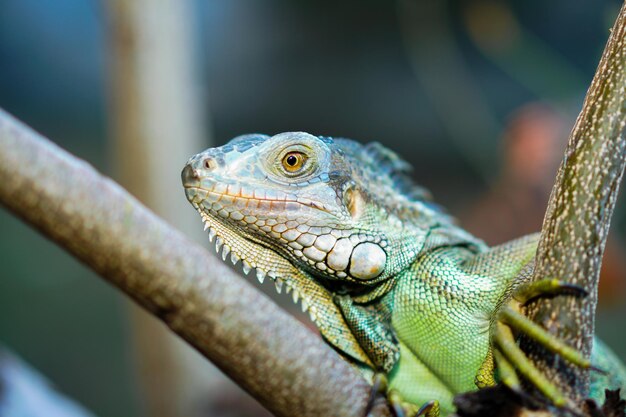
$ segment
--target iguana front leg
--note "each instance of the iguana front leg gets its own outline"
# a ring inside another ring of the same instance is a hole
[[[439,401],[434,400],[430,401],[420,406],[406,402],[396,390],[389,390],[388,376],[400,358],[400,344],[389,322],[389,314],[381,304],[371,305],[366,306],[357,304],[349,295],[334,295],[333,300],[341,312],[348,326],[352,331],[354,336],[376,368],[373,380],[372,396],[370,402],[373,406],[373,401],[378,394],[382,394],[386,396],[397,417],[410,416],[438,417],[440,413]],[[415,381],[416,385],[427,381]]]
[[[587,368],[591,366],[590,361],[549,333],[539,325],[533,322],[522,314],[523,306],[533,298],[551,296],[585,296],[584,290],[576,286],[554,279],[546,279],[531,283],[536,249],[537,235],[531,235],[505,244],[478,255],[464,265],[466,271],[475,274],[483,271],[495,278],[493,282],[500,288],[500,298],[491,301],[496,307],[492,314],[490,329],[490,350],[475,378],[476,386],[481,387],[495,384],[494,368],[498,368],[499,380],[514,390],[521,391],[521,385],[518,375],[524,378],[538,389],[553,403],[558,406],[566,405],[567,400],[558,389],[538,371],[518,346],[517,340],[522,334],[532,339],[576,365]]]
[[[364,306],[355,304],[349,295],[334,295],[333,300],[340,310],[348,326],[352,331],[355,338],[366,353],[376,368],[375,371],[382,372],[386,374],[390,372],[398,360],[400,353],[398,340],[388,320],[378,306]]]

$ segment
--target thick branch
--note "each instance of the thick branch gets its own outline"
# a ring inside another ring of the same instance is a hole
[[[626,146],[622,133],[626,120],[626,51],[625,47],[626,21],[626,6],[623,6],[618,17],[587,95],[581,112],[571,133],[564,160],[561,166],[550,198],[537,254],[534,278],[556,277],[583,287],[590,293],[586,298],[561,297],[540,300],[529,308],[530,316],[586,355],[590,354],[593,340],[597,287],[601,262],[609,226],[626,160],[625,154]],[[588,371],[571,366],[544,350],[532,345],[528,349],[537,366],[566,393],[580,401],[588,392]]]
[[[0,203],[64,248],[166,323],[174,331],[191,344],[278,416],[362,416],[370,390],[368,383],[321,340],[196,244],[158,218],[114,182],[98,174],[92,167],[70,155],[0,110]],[[375,415],[386,415],[386,408],[378,407]]]

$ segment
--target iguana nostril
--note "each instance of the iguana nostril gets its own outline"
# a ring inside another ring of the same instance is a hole
[[[191,164],[187,164],[182,171],[181,175],[183,183],[184,184],[188,184],[193,183],[199,180],[199,176],[197,170],[194,169]]]
[[[214,158],[208,157],[203,160],[203,167],[208,170],[211,171],[213,171],[218,166],[217,162]]]

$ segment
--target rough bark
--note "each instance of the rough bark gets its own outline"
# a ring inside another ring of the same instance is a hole
[[[623,6],[617,19],[573,130],[550,199],[543,225],[533,279],[556,277],[584,288],[590,295],[580,299],[566,296],[538,300],[528,308],[529,316],[572,346],[589,356],[592,348],[598,279],[607,234],[626,160],[626,142],[622,135],[626,119],[626,51],[625,47],[626,21],[626,7]],[[532,343],[523,344],[537,367],[565,393],[579,403],[588,393],[589,371],[571,365]]]

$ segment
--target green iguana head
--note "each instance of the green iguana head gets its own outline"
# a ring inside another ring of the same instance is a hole
[[[426,235],[434,223],[444,221],[447,217],[426,202],[426,193],[409,182],[405,176],[409,166],[395,154],[376,142],[364,146],[350,140],[318,137],[302,132],[289,132],[271,136],[254,134],[237,137],[224,146],[209,149],[191,158],[183,170],[182,176],[187,198],[202,216],[211,238],[216,237],[218,248],[224,246],[223,258],[230,252],[232,261],[243,260],[244,270],[257,267],[257,275],[284,278],[274,268],[277,257],[286,259],[296,267],[332,285],[370,286],[385,280],[408,266],[421,249]]]

